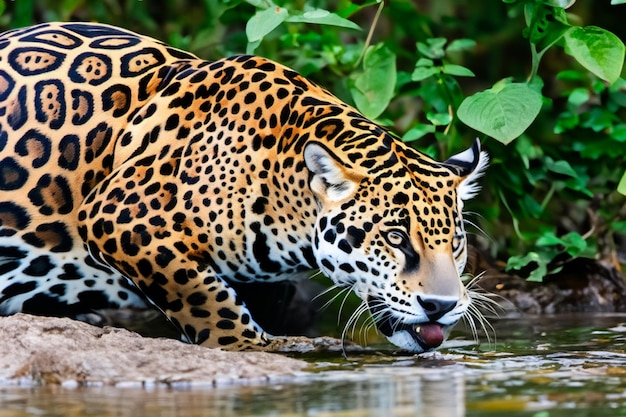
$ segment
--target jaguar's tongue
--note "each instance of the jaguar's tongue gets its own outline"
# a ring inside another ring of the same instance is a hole
[[[402,324],[398,325],[389,312],[384,310],[382,302],[376,298],[369,298],[368,303],[372,315],[380,318],[377,322],[377,327],[381,333],[388,337],[392,337],[395,331],[406,331],[414,340],[425,351],[431,350],[436,348],[442,344],[445,338],[442,326],[438,323]]]
[[[435,348],[441,345],[444,340],[444,336],[441,325],[434,323],[424,323],[416,326],[414,330],[416,334],[427,348]]]

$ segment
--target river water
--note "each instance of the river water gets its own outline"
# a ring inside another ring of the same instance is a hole
[[[395,354],[388,345],[368,354],[349,354],[347,358],[335,353],[300,357],[311,362],[310,370],[292,380],[254,381],[242,386],[194,387],[185,386],[140,388],[86,387],[0,387],[0,417],[47,416],[71,417],[88,416],[150,417],[157,416],[211,417],[254,416],[293,417],[298,416],[345,417],[394,416],[405,417],[509,416],[555,417],[626,416],[626,315],[596,315],[569,315],[500,320],[495,323],[495,336],[476,344],[464,332],[456,332],[448,345],[439,352],[406,356]]]

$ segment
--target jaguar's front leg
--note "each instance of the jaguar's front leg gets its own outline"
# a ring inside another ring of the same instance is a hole
[[[133,187],[128,187],[129,180],[118,170],[97,187],[84,202],[79,215],[80,233],[93,257],[117,270],[132,281],[152,302],[170,318],[191,342],[211,347],[220,347],[238,350],[268,345],[268,337],[252,318],[247,308],[234,291],[216,272],[211,265],[211,255],[189,232],[175,224],[176,210],[157,210],[149,208],[149,202],[140,196],[150,195],[146,188],[151,186],[133,182]],[[167,184],[163,184],[163,192],[158,194],[163,205],[177,200],[167,191]]]

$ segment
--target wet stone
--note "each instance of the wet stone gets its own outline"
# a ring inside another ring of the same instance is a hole
[[[273,353],[263,352],[230,352],[188,344],[172,339],[143,337],[128,330],[107,327],[101,328],[65,318],[40,317],[22,314],[0,318],[0,385],[60,384],[64,386],[93,385],[123,386],[170,385],[175,384],[211,385],[233,383],[295,377],[308,366],[306,362]]]

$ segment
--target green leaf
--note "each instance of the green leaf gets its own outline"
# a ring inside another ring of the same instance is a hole
[[[445,38],[430,38],[426,40],[426,43],[420,42],[417,43],[418,51],[423,55],[429,58],[434,59],[441,59],[445,56],[444,47],[447,41]]]
[[[615,82],[619,77],[621,73],[626,49],[623,43],[617,36],[610,32],[601,28],[592,26],[574,28],[567,32],[564,37],[566,46],[565,51],[572,56],[584,67],[597,76],[611,83]]]
[[[590,159],[605,159],[608,157],[613,159],[621,157],[626,154],[626,143],[618,142],[610,138],[599,137],[594,139],[593,141],[575,142],[572,145],[572,149],[580,154],[583,158]]]
[[[626,142],[626,124],[618,124],[620,125],[613,126],[613,127],[609,133],[610,137],[615,140],[619,142]]]
[[[571,129],[572,129],[579,125],[580,119],[577,113],[569,112],[567,111],[560,114],[559,115],[554,128],[554,133],[559,134]]]
[[[552,160],[552,158],[546,157],[545,160],[546,167],[548,170],[556,173],[573,177],[577,176],[576,172],[567,161],[563,160],[557,161]]]
[[[571,256],[575,257],[585,250],[587,246],[587,243],[583,237],[577,232],[570,232],[560,237],[558,237],[551,231],[544,234],[536,240],[536,244],[539,246],[561,246],[557,250],[561,252],[565,251]]]
[[[338,15],[342,17],[347,17],[352,15],[362,10],[372,6],[380,3],[380,0],[370,0],[366,1],[360,1],[356,4],[352,1],[348,1],[344,2],[342,8],[337,10]]]
[[[565,9],[569,8],[570,7],[574,4],[576,0],[543,0],[543,3],[551,6],[558,7]]]
[[[455,77],[444,74],[441,78],[437,80],[437,86],[443,107],[438,107],[435,109],[441,112],[449,112],[450,105],[454,109],[458,108],[465,96],[456,78]]]
[[[565,81],[582,81],[585,79],[585,75],[579,70],[571,69],[567,69],[569,70],[564,70],[559,72],[556,76],[557,79]]]
[[[417,61],[416,66],[417,67],[430,67],[434,66],[434,64],[433,60],[426,58],[421,58]]]
[[[514,145],[515,149],[519,155],[522,160],[525,169],[528,170],[530,166],[530,160],[537,159],[543,156],[541,147],[535,145],[527,136],[523,135],[516,140]]]
[[[528,34],[530,42],[535,44],[540,52],[549,47],[558,41],[570,28],[565,11],[559,7],[552,7],[544,5],[536,5],[529,25]]]
[[[272,7],[258,12],[248,20],[246,27],[246,34],[249,42],[252,43],[259,41],[286,20],[289,14],[286,8],[279,7]]]
[[[448,113],[443,113],[427,112],[426,117],[433,125],[438,126],[444,126],[448,125],[451,121],[451,115]]]
[[[398,71],[396,75],[396,91],[400,90],[404,86],[412,81],[411,76],[412,75],[404,71]]]
[[[377,118],[387,107],[393,96],[396,79],[396,55],[387,47],[383,43],[369,47],[366,52],[363,61],[363,71],[353,77],[353,84],[350,88],[351,95],[358,109],[367,117],[371,119]]]
[[[564,243],[562,239],[558,237],[552,232],[548,232],[546,233],[545,233],[536,240],[536,244],[539,246],[549,246],[564,245]]]
[[[579,88],[573,89],[568,98],[568,103],[573,106],[577,107],[588,102],[590,98],[590,92],[585,88]]]
[[[531,217],[538,218],[543,211],[543,208],[534,198],[527,194],[524,194],[519,203],[521,208]]]
[[[402,138],[402,141],[407,142],[414,141],[421,138],[427,134],[436,132],[436,126],[429,124],[418,124],[406,132]]]
[[[584,127],[589,128],[596,132],[600,132],[606,129],[610,129],[615,123],[619,123],[620,121],[619,117],[615,114],[603,108],[594,108],[586,113],[587,119],[581,125]]]
[[[429,67],[419,66],[421,67],[416,67],[413,73],[412,74],[411,79],[414,81],[421,81],[434,75],[440,72],[440,68],[436,67]]]
[[[353,22],[328,11],[323,9],[315,9],[301,13],[294,13],[285,19],[288,22],[296,22],[327,25],[352,29],[361,30],[359,26]]]
[[[570,256],[575,257],[577,256],[585,250],[587,246],[587,243],[583,237],[579,233],[575,232],[570,232],[561,237],[564,243],[565,243],[566,251]]]
[[[527,129],[537,116],[542,106],[542,95],[524,83],[509,83],[499,82],[490,89],[475,94],[465,98],[459,107],[457,113],[460,120],[467,125],[494,138],[502,143],[507,144],[520,135]]]
[[[589,177],[585,175],[579,175],[579,176],[574,178],[570,178],[565,181],[565,184],[568,189],[573,190],[585,195],[590,198],[594,197],[595,194],[586,187],[589,181]]]
[[[624,195],[626,195],[626,171],[625,171],[618,185],[617,190],[620,193]]]
[[[611,5],[617,5],[626,4],[626,0],[611,0]]]
[[[454,52],[466,50],[474,48],[476,45],[476,41],[475,41],[471,39],[457,39],[450,42],[450,43],[446,48],[447,53],[448,52]]]
[[[522,255],[512,256],[508,259],[506,269],[509,270],[520,270],[532,263],[536,263],[537,267],[530,274],[527,281],[541,282],[547,273],[547,261],[541,257],[537,252],[529,252],[528,254]]]
[[[455,76],[461,76],[474,77],[475,75],[472,71],[467,68],[464,67],[459,65],[449,64],[444,64],[442,67],[442,71],[443,73]]]

